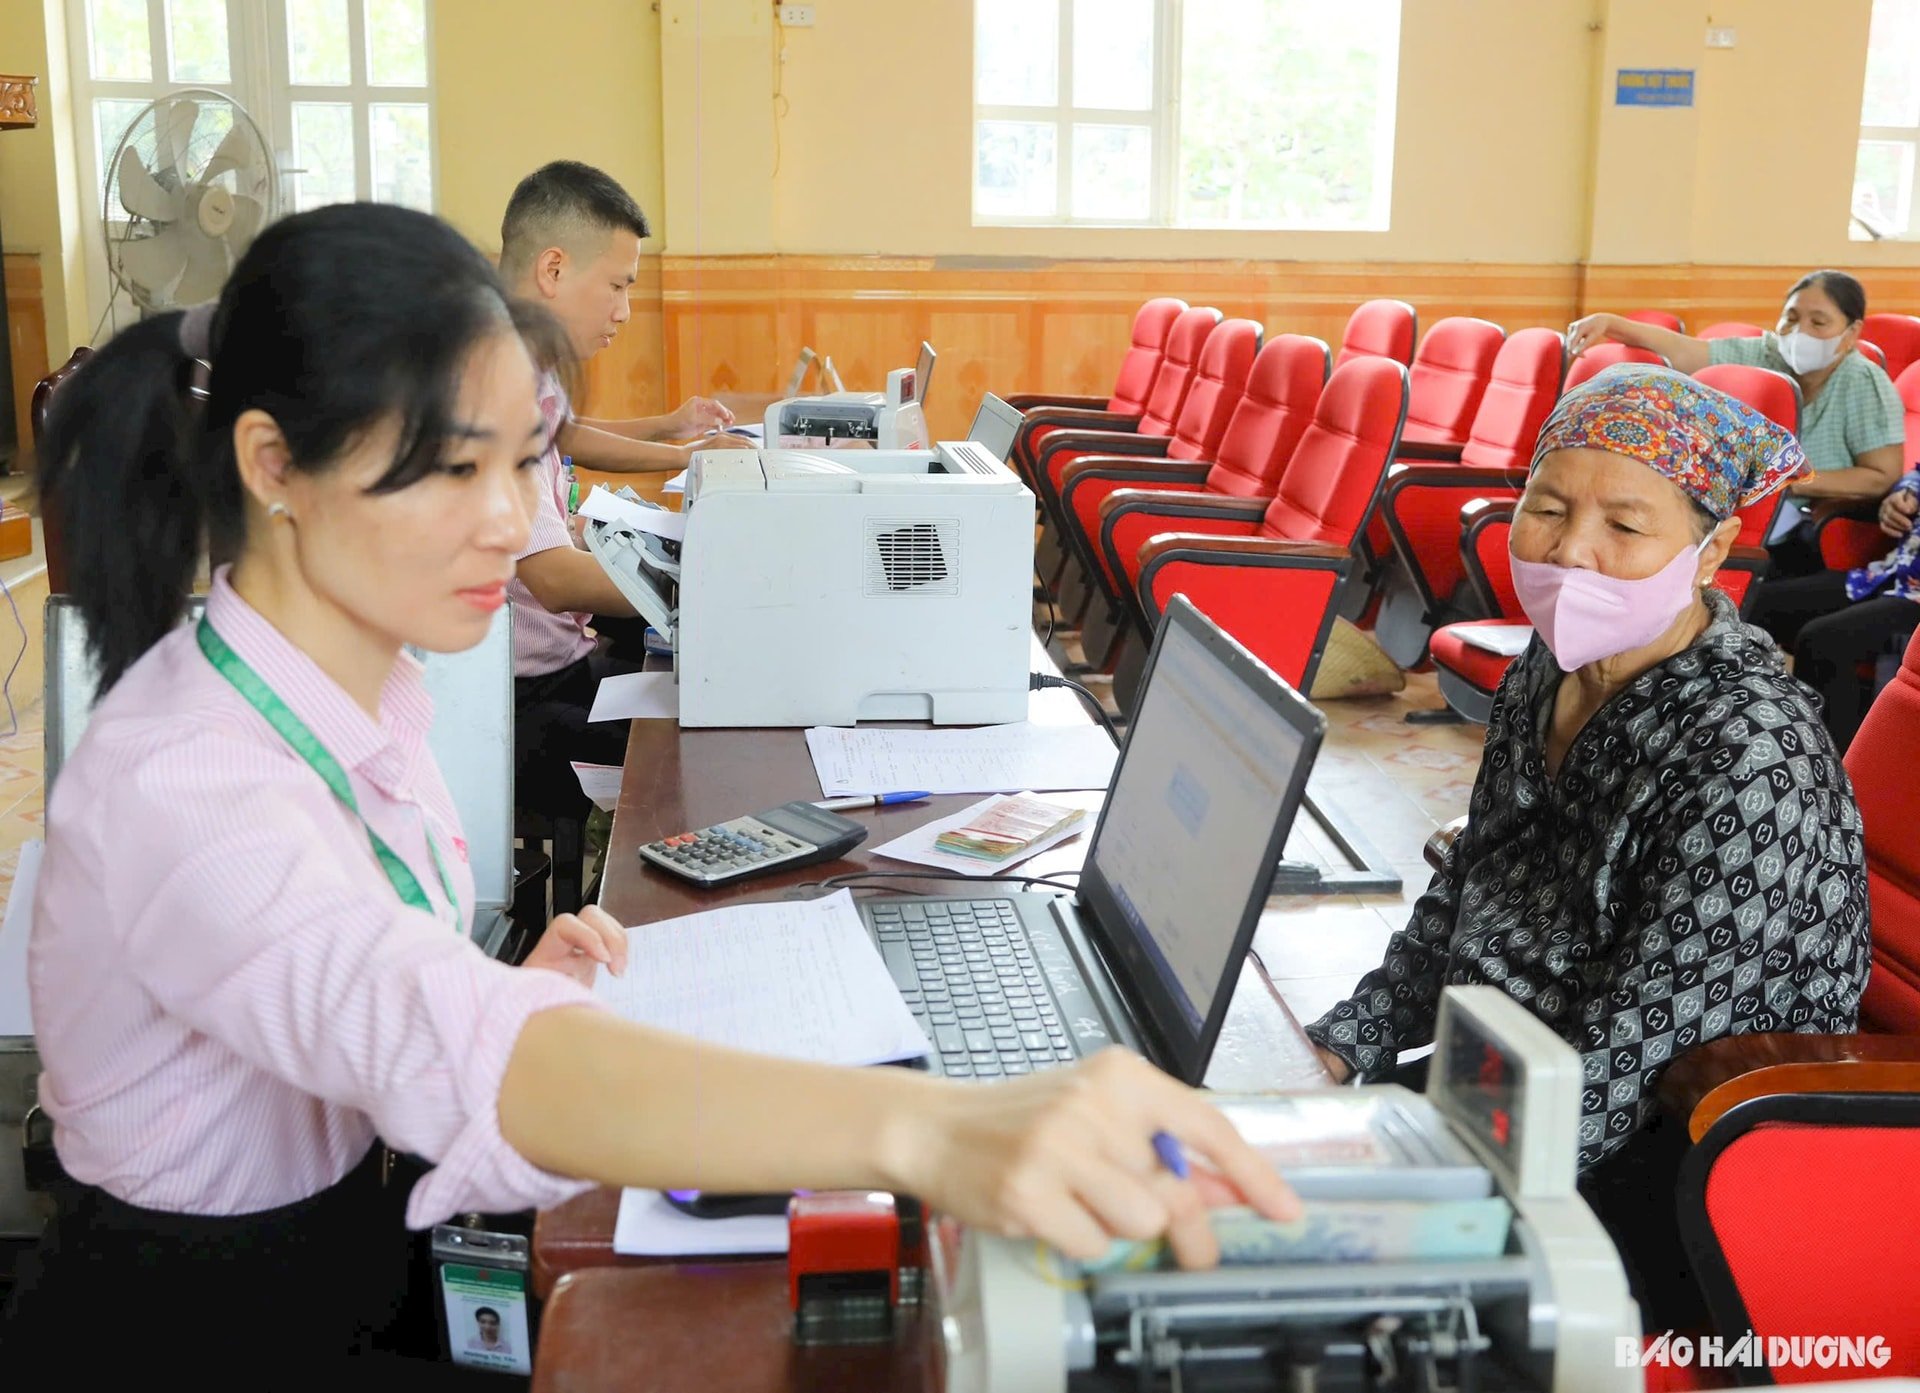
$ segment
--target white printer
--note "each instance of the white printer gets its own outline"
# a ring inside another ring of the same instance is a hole
[[[1526,1390],[1530,1393],[1640,1393],[1641,1373],[1615,1354],[1619,1340],[1637,1347],[1641,1323],[1616,1249],[1574,1186],[1581,1073],[1576,1051],[1497,988],[1472,985],[1443,993],[1432,1074],[1425,1098],[1393,1085],[1218,1099],[1238,1128],[1291,1179],[1307,1210],[1295,1225],[1271,1226],[1271,1252],[1252,1251],[1209,1272],[1178,1271],[1156,1262],[1084,1269],[1034,1244],[984,1236],[939,1220],[928,1231],[948,1393],[1090,1393],[1105,1389],[1152,1390]],[[1395,1246],[1388,1225],[1406,1223],[1418,1239]],[[1482,1222],[1489,1207],[1500,1211],[1497,1227]],[[1475,1250],[1465,1223],[1481,1223]]]
[[[693,456],[682,514],[589,523],[586,545],[650,624],[671,642],[682,726],[801,726],[877,720],[929,720],[943,725],[1023,721],[1027,713],[1035,498],[997,453],[1009,408],[991,398],[975,425],[995,441],[942,442],[930,451],[709,450]]]
[[[884,393],[836,391],[823,396],[791,396],[770,405],[764,418],[764,441],[770,446],[804,447],[815,442],[856,441],[869,442],[878,450],[926,450],[929,436],[923,407],[937,356],[929,344],[922,342],[917,367],[891,370]]]

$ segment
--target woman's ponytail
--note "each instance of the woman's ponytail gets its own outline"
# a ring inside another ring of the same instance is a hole
[[[54,395],[44,436],[38,443],[40,491],[56,501],[64,524],[72,594],[88,628],[90,650],[99,666],[103,693],[181,619],[201,552],[207,510],[198,412],[188,392],[194,360],[182,346],[180,312],[150,318],[122,332],[85,363]]]

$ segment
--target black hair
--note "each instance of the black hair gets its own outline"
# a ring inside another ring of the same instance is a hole
[[[1722,519],[1718,518],[1696,498],[1690,494],[1686,494],[1690,507],[1690,517],[1698,539],[1703,542],[1720,526]]]
[[[501,223],[502,271],[512,277],[571,226],[586,226],[609,232],[625,229],[644,239],[651,235],[650,223],[634,199],[614,178],[597,168],[574,160],[559,160],[548,163],[521,180],[510,197]]]
[[[1807,273],[1789,289],[1788,298],[1810,287],[1817,287],[1833,302],[1848,324],[1859,323],[1867,313],[1867,299],[1865,289],[1858,280],[1850,274],[1835,269],[1822,269]]]
[[[206,401],[198,406],[187,392],[195,362],[181,342],[182,313],[156,315],[117,335],[55,392],[39,454],[39,486],[62,515],[70,563],[69,587],[85,621],[104,692],[181,618],[204,541],[215,557],[232,557],[245,539],[245,500],[233,447],[234,425],[243,412],[258,408],[272,417],[285,439],[294,470],[323,473],[371,427],[397,416],[400,429],[392,465],[368,492],[395,493],[429,474],[440,460],[450,432],[459,374],[474,345],[493,332],[520,332],[541,364],[558,368],[566,361],[558,330],[538,309],[511,303],[486,259],[448,225],[429,215],[390,205],[344,203],[293,216],[267,227],[237,264],[212,314]]]
[[[482,1317],[487,1316],[492,1316],[496,1322],[500,1322],[501,1318],[498,1312],[492,1308],[483,1306],[474,1311],[476,1322]]]

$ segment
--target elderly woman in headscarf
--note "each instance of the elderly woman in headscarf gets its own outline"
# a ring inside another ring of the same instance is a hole
[[[1537,635],[1497,691],[1466,827],[1379,967],[1308,1030],[1336,1078],[1412,1081],[1399,1055],[1431,1041],[1442,987],[1490,982],[1525,1004],[1582,1054],[1586,1084],[1577,1143],[1583,1190],[1626,1254],[1644,1303],[1666,1299],[1679,1251],[1637,1255],[1651,1225],[1673,1236],[1673,1177],[1684,1123],[1651,1124],[1656,1078],[1677,1055],[1717,1037],[1753,1031],[1851,1032],[1870,961],[1861,821],[1849,781],[1807,690],[1786,673],[1779,650],[1711,583],[1740,529],[1734,513],[1808,471],[1793,436],[1739,402],[1666,368],[1631,365],[1606,370],[1562,400],[1543,428],[1511,532],[1514,584]]]

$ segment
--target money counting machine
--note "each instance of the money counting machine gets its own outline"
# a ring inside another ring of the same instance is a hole
[[[770,447],[840,441],[864,441],[881,450],[925,450],[929,437],[923,406],[935,363],[935,350],[923,342],[917,366],[889,371],[885,392],[851,392],[840,390],[820,396],[790,396],[770,404],[763,419],[764,440]]]
[[[1467,1390],[1638,1391],[1639,1371],[1617,1366],[1615,1339],[1640,1336],[1640,1320],[1615,1248],[1574,1187],[1580,1072],[1576,1052],[1495,987],[1451,988],[1444,994],[1428,1095],[1389,1086],[1219,1099],[1237,1125],[1288,1177],[1306,1205],[1302,1220],[1276,1225],[1239,1210],[1215,1214],[1223,1265],[1206,1273],[1174,1270],[1147,1248],[1083,1268],[1043,1249],[936,1223],[928,1236],[949,1393],[1090,1393],[1106,1389]]]
[[[1028,710],[1034,496],[991,449],[971,440],[939,443],[932,451],[711,450],[695,453],[687,479],[679,539],[648,529],[647,518],[589,523],[586,544],[637,610],[672,645],[682,726],[805,726],[876,720],[927,720],[945,725],[1024,721]]]

